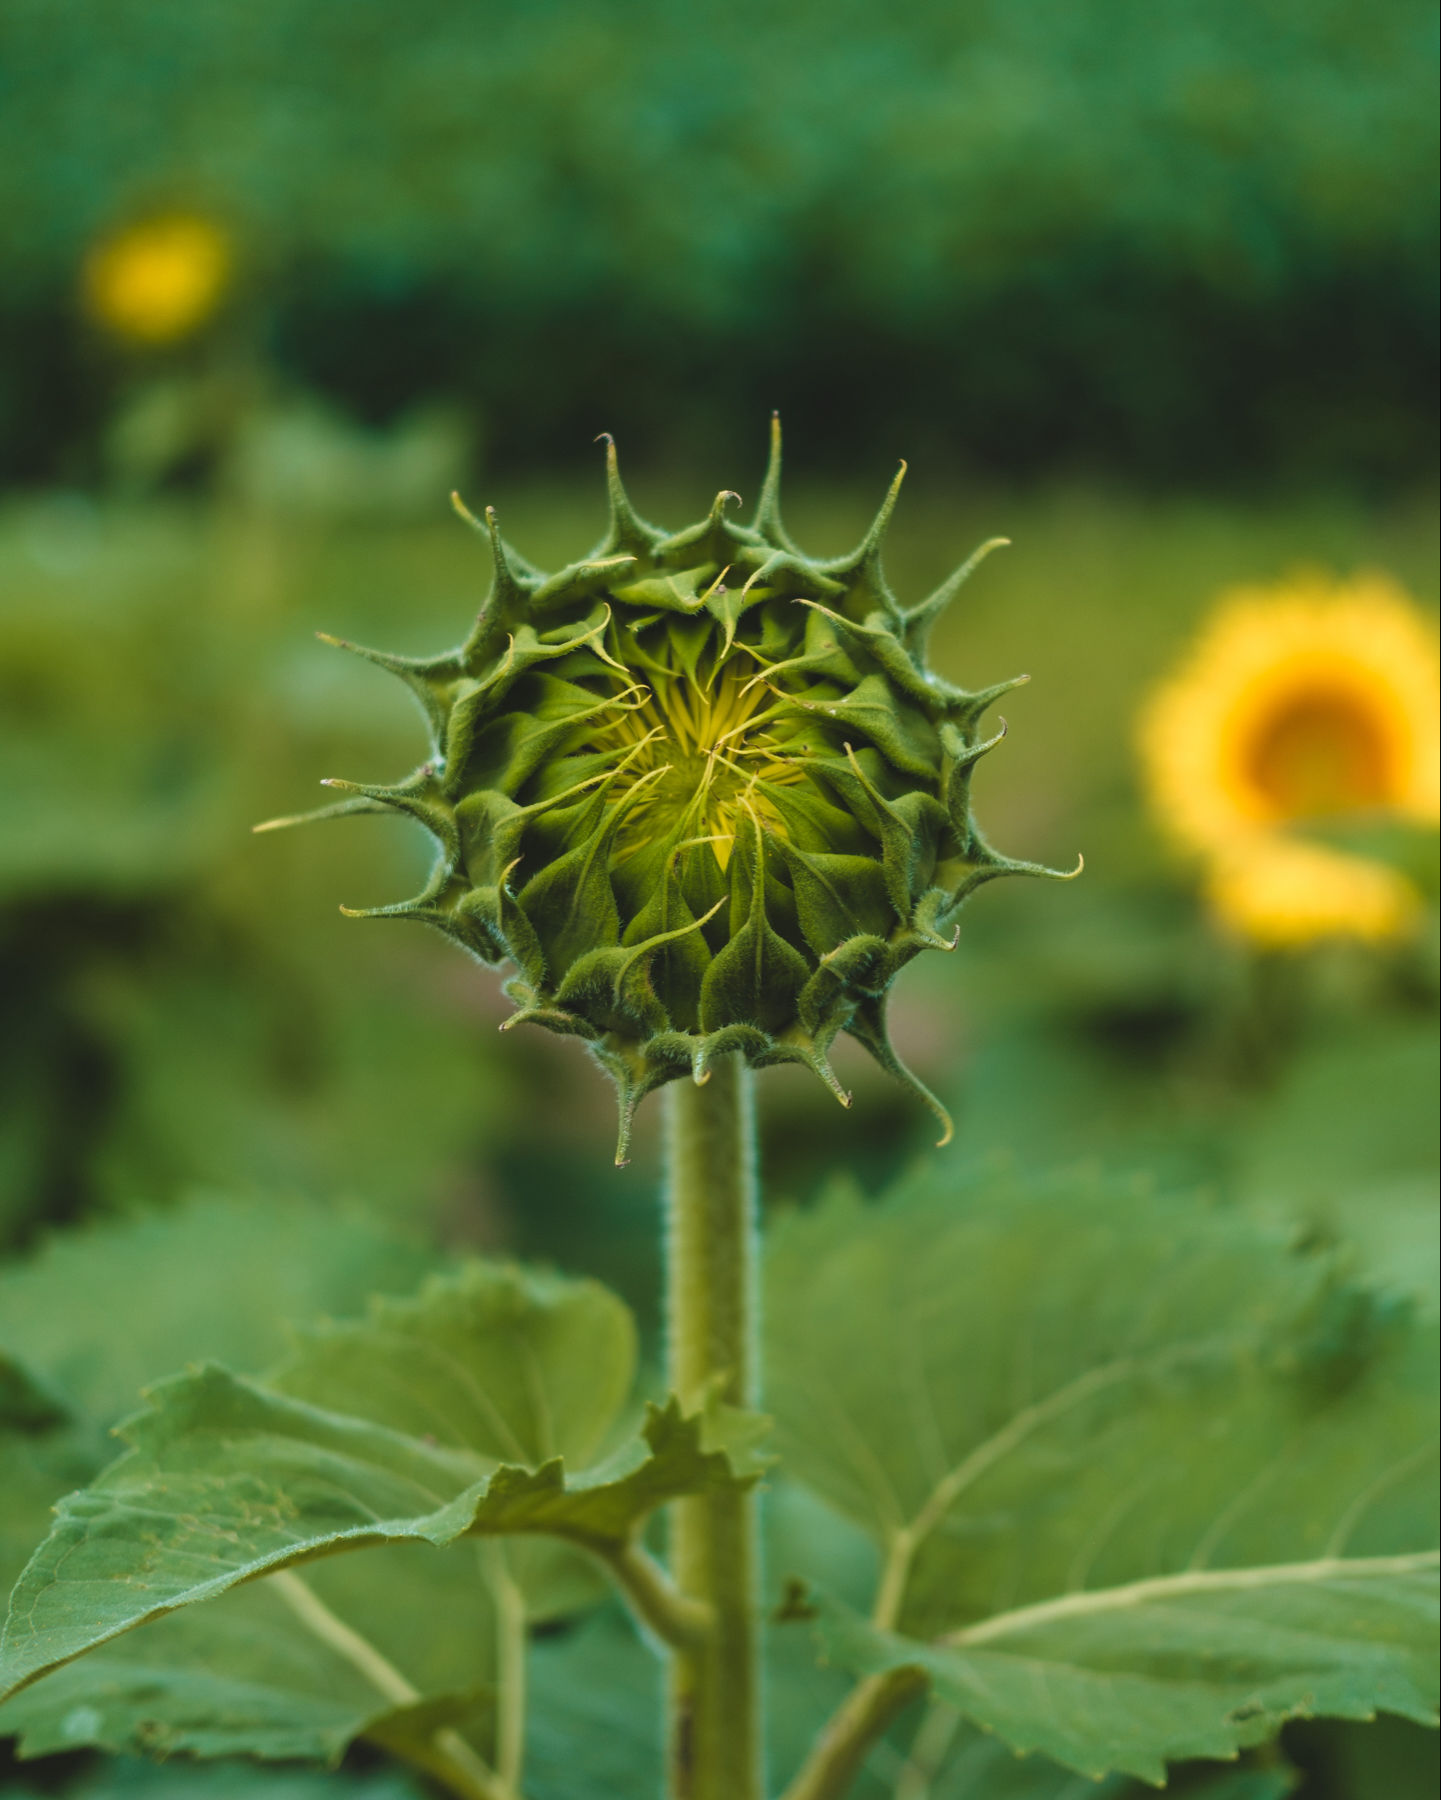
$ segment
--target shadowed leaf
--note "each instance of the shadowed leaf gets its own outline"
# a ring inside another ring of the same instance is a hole
[[[1380,1708],[1423,1719],[1435,1701],[1426,1622],[1434,1602],[1435,1360],[1429,1332],[1399,1308],[1344,1282],[1332,1258],[1300,1255],[1244,1215],[1073,1180],[1030,1191],[997,1177],[949,1192],[924,1182],[875,1208],[842,1195],[780,1224],[771,1253],[770,1398],[787,1467],[871,1533],[884,1563],[873,1626],[832,1607],[822,1628],[829,1655],[860,1673],[914,1665],[967,1720],[1094,1777],[1112,1768],[1159,1780],[1168,1759],[1224,1754],[1272,1735],[1286,1716],[1316,1712],[1363,1718]]]

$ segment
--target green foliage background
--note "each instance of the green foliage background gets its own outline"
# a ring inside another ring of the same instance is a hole
[[[372,819],[252,840],[251,822],[315,805],[320,775],[388,781],[422,754],[420,722],[383,674],[313,643],[315,629],[422,654],[460,638],[489,582],[484,551],[443,509],[448,486],[499,504],[508,539],[549,568],[588,550],[603,520],[599,465],[577,474],[595,430],[616,430],[641,510],[675,527],[728,484],[754,499],[772,404],[788,418],[791,530],[819,555],[856,542],[900,453],[914,464],[887,556],[894,587],[917,599],[982,537],[1009,535],[936,636],[937,667],[973,687],[1028,669],[1034,682],[1005,702],[1012,734],[976,780],[981,821],[1012,854],[1088,869],[1075,887],[982,891],[955,951],[901,978],[896,1045],[959,1118],[946,1168],[1035,1173],[1086,1164],[1339,1249],[1360,1277],[1435,1314],[1436,933],[1393,951],[1256,956],[1216,935],[1141,805],[1130,737],[1136,706],[1224,585],[1308,565],[1387,568],[1434,608],[1437,510],[1418,487],[1434,463],[1434,10],[1414,2],[1121,5],[732,6],[340,0],[6,0],[0,22],[0,991],[0,1339],[71,1411],[4,1465],[26,1522],[4,1554],[18,1568],[56,1494],[89,1478],[140,1386],[205,1354],[254,1373],[281,1355],[284,1322],[356,1314],[373,1288],[402,1294],[456,1251],[510,1252],[603,1277],[638,1309],[645,1357],[657,1350],[656,1108],[642,1109],[633,1167],[611,1170],[612,1095],[577,1047],[494,1030],[506,1011],[490,977],[426,934],[344,922],[336,911],[414,892],[429,854],[407,825]],[[84,247],[119,221],[172,204],[212,211],[236,234],[242,279],[216,325],[170,353],[124,355],[79,318],[75,282]],[[856,1055],[840,1054],[849,1114],[799,1071],[772,1071],[759,1086],[770,1206],[807,1201],[838,1166],[873,1194],[929,1153],[930,1119]],[[339,1775],[78,1757],[4,1769],[5,1792],[297,1799],[411,1800],[410,1780],[355,1755]],[[1432,1792],[1432,1741],[1398,1723],[1287,1728],[1314,1800]],[[601,1794],[629,1794],[652,1749],[625,1739],[605,1691],[539,1714],[532,1747],[535,1793],[559,1800],[578,1744]],[[622,1666],[640,1692],[651,1665],[607,1613],[537,1646],[556,1694]],[[871,1550],[779,1489],[772,1550],[824,1542],[827,1586],[853,1601]],[[989,1800],[1053,1800],[1051,1777],[977,1739],[952,1776]],[[776,1673],[781,1756],[793,1755],[836,1687],[799,1649]],[[1279,1777],[1247,1769],[1208,1800],[1272,1800]]]
[[[685,5],[676,0],[549,0],[521,9],[487,0],[260,0],[10,0],[0,15],[0,247],[10,271],[0,426],[7,472],[28,480],[83,466],[111,369],[76,329],[69,303],[79,252],[99,230],[156,204],[200,205],[233,225],[251,278],[246,328],[295,377],[378,419],[439,394],[484,414],[503,463],[568,460],[597,429],[618,430],[653,456],[736,450],[771,405],[782,406],[808,455],[845,467],[860,434],[884,447],[1028,470],[1097,459],[1155,478],[1315,475],[1391,480],[1433,457],[1436,20],[1426,0],[1164,0],[1079,8],[1063,0],[923,0],[898,12],[851,0]]]

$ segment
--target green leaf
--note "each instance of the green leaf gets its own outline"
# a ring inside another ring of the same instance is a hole
[[[380,1649],[369,1664],[336,1648],[344,1633],[319,1636],[289,1598],[298,1576],[249,1582],[209,1606],[169,1615],[55,1672],[0,1706],[0,1731],[18,1734],[20,1755],[27,1758],[89,1746],[130,1755],[249,1756],[334,1762],[354,1738],[407,1736],[449,1725],[488,1726],[495,1678],[493,1608],[472,1547],[444,1552],[410,1546],[389,1548],[352,1569],[339,1564],[305,1572],[305,1592],[324,1589],[324,1610],[353,1632],[359,1615],[383,1609],[380,1630],[367,1618],[364,1640]],[[429,1697],[402,1702],[375,1673],[385,1668]],[[407,1613],[416,1621],[398,1648],[394,1641]],[[354,1605],[358,1571],[371,1605]]]
[[[199,1765],[184,1756],[169,1762],[138,1761],[130,1758],[105,1758],[65,1785],[66,1800],[430,1800],[428,1796],[401,1766],[335,1770],[294,1765],[285,1768],[234,1760]],[[42,1786],[6,1788],[7,1800],[38,1800],[53,1791],[42,1775]]]
[[[465,1534],[547,1533],[604,1557],[622,1551],[647,1513],[672,1498],[755,1478],[758,1468],[744,1441],[749,1419],[685,1417],[673,1401],[601,1462],[594,1459],[617,1421],[634,1366],[634,1328],[624,1306],[597,1285],[476,1263],[452,1277],[433,1279],[415,1302],[377,1301],[366,1324],[323,1327],[309,1334],[270,1386],[244,1380],[212,1365],[169,1379],[151,1391],[151,1406],[121,1430],[134,1448],[88,1489],[62,1502],[57,1522],[15,1590],[0,1666],[7,1691],[135,1626],[265,1573],[343,1549],[416,1539],[442,1546]]]
[[[363,1320],[309,1325],[295,1334],[296,1351],[266,1382],[280,1394],[416,1437],[444,1450],[475,1453],[493,1462],[537,1467],[559,1457],[580,1468],[593,1463],[631,1389],[636,1359],[635,1326],[625,1305],[599,1284],[476,1262],[455,1276],[433,1277],[415,1299],[373,1299]]]
[[[91,1745],[128,1754],[335,1758],[356,1737],[365,1737],[426,1768],[471,1752],[495,1759],[495,1698],[525,1654],[526,1626],[593,1604],[597,1587],[575,1556],[538,1539],[505,1544],[464,1541],[443,1551],[421,1544],[387,1546],[362,1557],[340,1557],[234,1587],[210,1604],[166,1615],[60,1668],[0,1705],[0,1733],[19,1733],[22,1757]],[[525,1599],[523,1616],[512,1625],[495,1589],[501,1579]],[[467,1743],[435,1742],[436,1729],[462,1728]]]
[[[1158,1779],[1169,1757],[1225,1754],[1272,1731],[1288,1711],[1364,1716],[1379,1706],[1420,1718],[1431,1702],[1416,1590],[1432,1563],[1395,1561],[1434,1546],[1434,1353],[1415,1322],[1341,1282],[1331,1258],[1299,1255],[1245,1216],[1075,1181],[1032,1192],[995,1179],[958,1193],[920,1187],[873,1209],[843,1195],[780,1225],[771,1254],[769,1394],[787,1467],[869,1531],[885,1555],[875,1628],[831,1610],[830,1653],[856,1670],[917,1665],[970,1721],[1095,1777],[1112,1768]],[[1135,1584],[1185,1578],[1195,1589],[1137,1592]]]
[[[1093,1783],[1041,1755],[1019,1757],[1005,1742],[965,1724],[945,1702],[933,1701],[928,1723],[948,1740],[926,1798],[931,1800],[1065,1800],[1147,1800],[1156,1790],[1125,1775],[1112,1775]],[[1298,1777],[1288,1764],[1274,1767],[1226,1768],[1202,1773],[1192,1764],[1183,1782],[1171,1782],[1187,1800],[1283,1800],[1294,1791]]]
[[[762,1499],[763,1567],[767,1573],[769,1611],[784,1597],[786,1579],[800,1566],[811,1580],[855,1607],[864,1605],[873,1589],[877,1570],[876,1547],[860,1530],[780,1470],[768,1479]],[[769,1765],[775,1791],[781,1795],[804,1762],[818,1734],[844,1700],[852,1681],[843,1667],[818,1663],[810,1634],[785,1627],[768,1630],[765,1647],[765,1682]],[[882,1790],[866,1786],[856,1794],[870,1800]]]
[[[1435,1175],[1399,1179],[1351,1193],[1342,1194],[1310,1215],[1307,1223],[1335,1237],[1356,1255],[1367,1276],[1393,1292],[1412,1296],[1419,1310],[1434,1320],[1441,1311],[1441,1219]]]
[[[373,1292],[408,1292],[441,1260],[432,1249],[351,1209],[323,1207],[296,1197],[275,1200],[202,1194],[176,1207],[53,1236],[34,1257],[0,1271],[0,1343],[77,1415],[105,1429],[134,1408],[143,1385],[192,1359],[213,1359],[248,1373],[270,1366],[285,1349],[287,1322],[359,1308]]]
[[[181,1359],[187,1346],[225,1351],[250,1364],[270,1361],[282,1344],[284,1314],[355,1303],[378,1284],[409,1281],[435,1259],[431,1254],[352,1213],[328,1211],[296,1199],[281,1205],[208,1196],[160,1214],[98,1225],[53,1238],[38,1255],[0,1275],[0,1330],[44,1372],[38,1379],[11,1357],[12,1430],[0,1430],[0,1583],[7,1591],[53,1523],[52,1506],[61,1496],[93,1477],[114,1452],[101,1429],[133,1404],[142,1380]],[[193,1640],[177,1667],[184,1683],[164,1700],[140,1634],[141,1668],[115,1667],[133,1656],[129,1641],[66,1675],[71,1698],[43,1683],[16,1705],[38,1705],[37,1737],[28,1718],[0,1708],[0,1733],[26,1729],[33,1753],[117,1741],[118,1680],[133,1694],[130,1747],[171,1743],[177,1715],[193,1718],[203,1660],[218,1720],[252,1703],[253,1668],[228,1700],[214,1684],[218,1677]],[[269,1722],[258,1721],[260,1736],[285,1726],[272,1691]],[[292,1706],[288,1731],[314,1728],[315,1710],[298,1719]],[[53,1395],[62,1395],[72,1421],[52,1423],[61,1409]],[[299,1704],[304,1684],[292,1684]]]
[[[1040,1751],[1096,1780],[1115,1769],[1161,1783],[1168,1759],[1233,1756],[1237,1748],[1267,1740],[1289,1718],[1316,1714],[1369,1719],[1378,1708],[1429,1724],[1435,1707],[1436,1555],[1414,1557],[1332,1559],[1267,1569],[1200,1571],[1109,1590],[1078,1593],[993,1618],[936,1644],[878,1630],[835,1602],[822,1601],[819,1634],[828,1657],[861,1675],[910,1666],[925,1670],[941,1698],[1024,1752]]]
[[[661,1732],[663,1671],[659,1659],[641,1642],[629,1617],[617,1606],[600,1608],[568,1633],[536,1643],[530,1657],[525,1792],[528,1800],[632,1800],[661,1791],[664,1770]]]
[[[68,1409],[72,1423],[0,1435],[0,1587],[7,1593],[52,1525],[53,1503],[98,1474],[115,1453],[106,1429],[135,1406],[142,1384],[194,1354],[218,1356],[247,1368],[264,1367],[283,1349],[286,1318],[355,1307],[378,1287],[411,1286],[437,1258],[414,1240],[382,1228],[354,1209],[326,1208],[293,1197],[282,1202],[203,1195],[157,1213],[98,1223],[52,1237],[37,1254],[0,1272],[0,1338],[44,1409]]]
[[[60,1496],[93,1476],[104,1461],[107,1446],[86,1428],[62,1426],[45,1431],[0,1430],[0,1586],[7,1592],[20,1574],[33,1551],[51,1527],[53,1505]]]
[[[531,1710],[525,1780],[526,1800],[632,1800],[660,1793],[663,1786],[662,1664],[638,1638],[633,1624],[617,1605],[598,1609],[568,1631],[541,1638],[532,1649],[530,1671]],[[771,1792],[779,1794],[849,1685],[840,1670],[818,1668],[804,1633],[773,1629],[765,1634],[763,1653]],[[761,1499],[765,1568],[788,1567],[794,1546],[804,1543],[811,1567],[847,1597],[863,1594],[876,1562],[873,1547],[859,1532],[785,1477],[768,1477]],[[866,1800],[879,1799],[880,1789],[866,1789]]]

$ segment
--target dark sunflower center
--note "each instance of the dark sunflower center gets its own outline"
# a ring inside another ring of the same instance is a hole
[[[1251,782],[1279,818],[1315,817],[1383,806],[1390,799],[1386,747],[1382,723],[1359,696],[1338,690],[1301,694],[1277,709],[1256,734],[1246,761]]]

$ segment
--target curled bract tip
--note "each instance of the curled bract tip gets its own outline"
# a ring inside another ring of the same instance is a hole
[[[457,490],[452,490],[450,494],[450,502],[453,509],[460,518],[474,529],[483,532],[486,528],[466,504]]]

